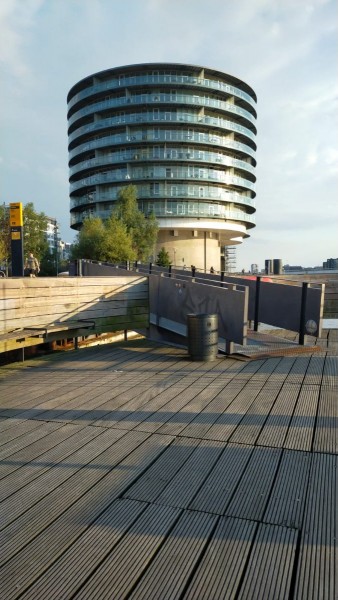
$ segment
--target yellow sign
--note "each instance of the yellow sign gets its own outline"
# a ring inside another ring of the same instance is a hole
[[[21,232],[19,231],[12,231],[11,234],[11,239],[14,240],[20,240],[21,238]]]
[[[22,203],[10,203],[10,226],[13,227],[19,226],[23,226],[23,214]]]

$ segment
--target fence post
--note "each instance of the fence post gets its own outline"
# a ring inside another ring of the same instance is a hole
[[[150,262],[149,265],[149,274],[153,273],[152,272],[152,262]]]
[[[260,295],[261,281],[261,277],[257,276],[256,282],[255,297],[255,304],[254,325],[254,331],[256,332],[258,331],[259,319],[259,311]]]
[[[309,283],[307,282],[303,282],[302,284],[301,307],[300,315],[299,336],[299,345],[304,345],[305,337],[305,328],[306,308],[308,291]]]

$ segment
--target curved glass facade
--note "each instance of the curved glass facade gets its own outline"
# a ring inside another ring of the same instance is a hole
[[[184,263],[191,262],[206,269],[211,259],[217,269],[222,246],[242,241],[254,225],[256,126],[256,94],[246,83],[230,75],[203,67],[171,63],[151,63],[114,68],[91,75],[75,85],[68,94],[68,124],[71,226],[75,229],[80,229],[84,219],[96,214],[105,219],[110,214],[120,189],[131,183],[138,188],[139,208],[147,214],[154,212],[160,225],[158,247],[175,244],[174,256]],[[196,238],[200,238],[204,250],[196,252]]]

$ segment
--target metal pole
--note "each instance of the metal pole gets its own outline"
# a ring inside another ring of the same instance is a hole
[[[300,315],[299,336],[299,345],[304,345],[305,339],[305,329],[306,309],[307,299],[309,283],[307,282],[303,282],[302,284],[301,307]]]
[[[221,275],[220,282],[221,280],[220,286],[223,287],[224,278],[225,272],[223,271],[222,270]]]
[[[260,295],[261,281],[261,277],[258,276],[256,281],[255,300],[255,304],[254,325],[254,331],[256,332],[258,331],[259,319],[259,311]]]
[[[173,266],[169,265],[168,270],[168,275],[171,279],[172,273],[172,267]]]
[[[152,272],[152,262],[150,262],[149,265],[149,274],[153,273]]]

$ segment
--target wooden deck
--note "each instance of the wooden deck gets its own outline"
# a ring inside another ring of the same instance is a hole
[[[330,331],[321,340],[322,351],[312,355],[274,357],[246,362],[224,357],[209,363],[191,362],[182,350],[139,340],[63,353],[1,368],[0,374],[0,599],[153,599],[276,599],[333,600],[338,597],[337,540],[338,477],[337,472],[338,357],[336,332]]]

